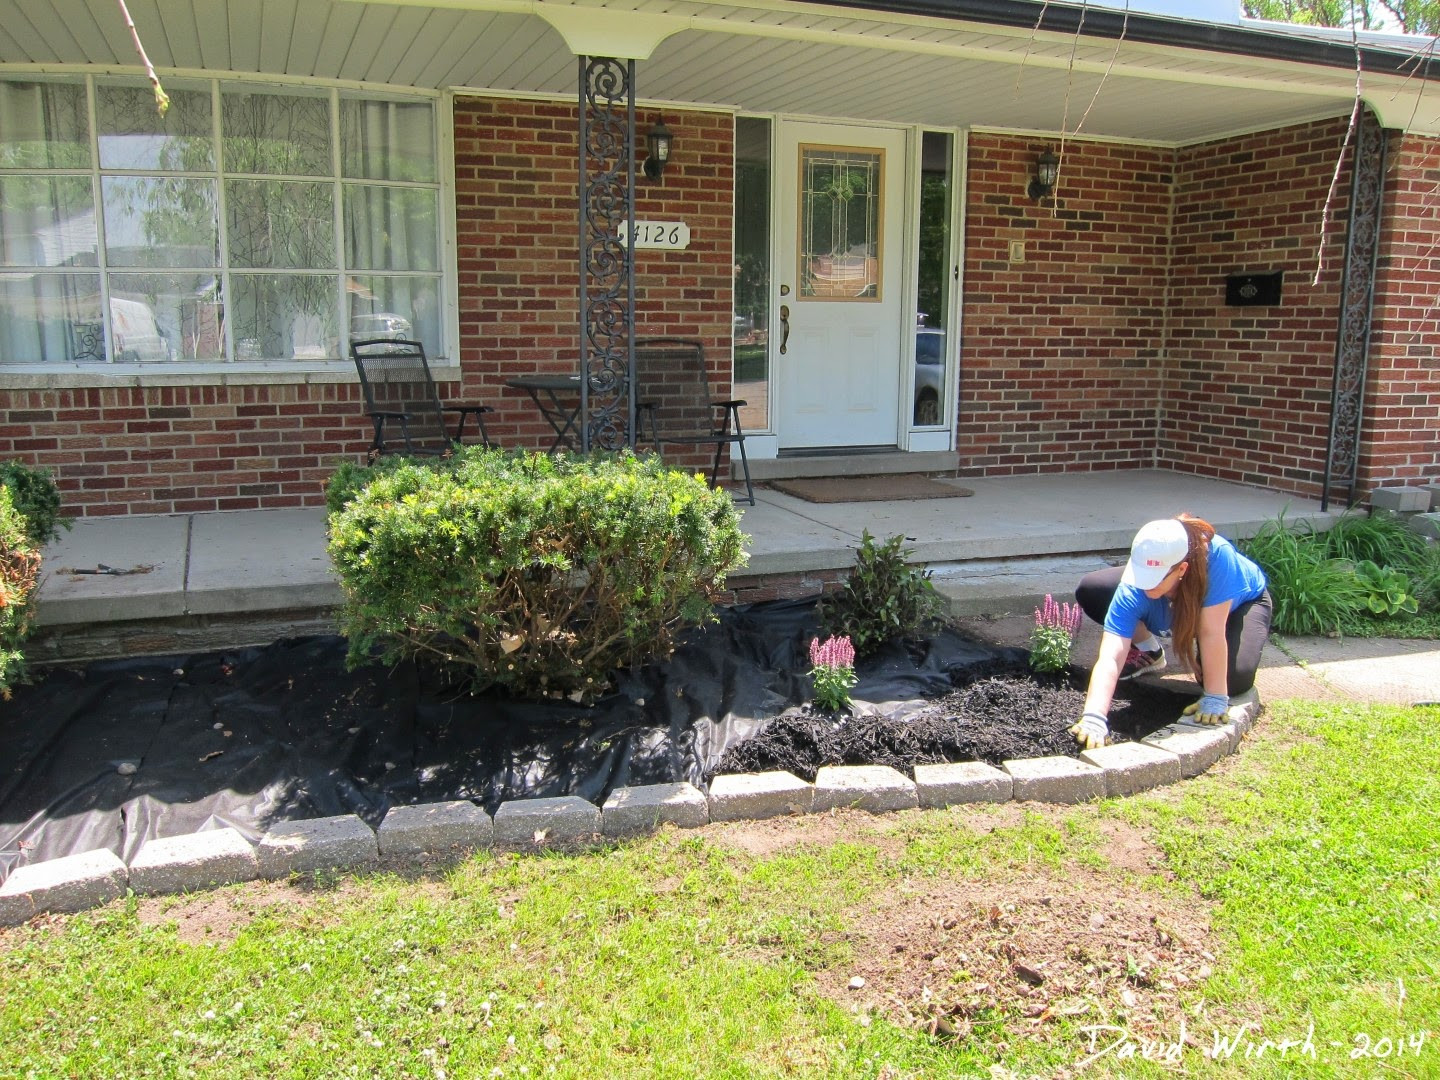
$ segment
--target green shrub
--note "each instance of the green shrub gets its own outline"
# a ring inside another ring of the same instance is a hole
[[[912,552],[901,547],[904,537],[898,534],[879,545],[865,529],[854,570],[844,588],[823,598],[820,605],[821,626],[829,636],[849,636],[858,657],[873,655],[885,642],[893,639],[919,636],[943,612],[943,600],[935,590],[928,571],[908,564],[907,558]]]
[[[11,686],[24,676],[23,644],[29,633],[33,609],[31,602],[38,581],[41,557],[29,534],[29,524],[15,505],[8,485],[0,485],[0,697],[9,698]]]
[[[1267,576],[1274,607],[1271,626],[1278,632],[1299,635],[1339,633],[1346,621],[1365,608],[1367,593],[1357,578],[1352,564],[1332,556],[1323,540],[1307,525],[1297,528],[1288,527],[1282,514],[1274,521],[1266,522],[1255,536],[1241,545],[1244,552],[1262,567]]]
[[[17,461],[0,462],[0,486],[8,489],[13,507],[24,519],[26,534],[37,548],[58,538],[60,528],[71,529],[71,521],[60,517],[61,497],[50,471],[42,468],[34,468]]]
[[[616,669],[670,654],[676,629],[710,619],[714,588],[744,560],[738,516],[728,494],[712,490],[699,477],[667,468],[657,459],[628,457],[560,458],[468,448],[449,460],[427,463],[403,460],[345,470],[330,483],[329,550],[346,596],[340,619],[352,664],[362,663],[378,649],[383,659],[433,658],[465,677],[475,691],[495,685],[522,696],[569,696],[588,701],[602,692]]]

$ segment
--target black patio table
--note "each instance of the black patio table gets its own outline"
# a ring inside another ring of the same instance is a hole
[[[556,437],[549,450],[552,454],[563,445],[567,448],[579,450],[576,440],[581,403],[579,374],[540,374],[508,377],[505,381],[506,386],[524,390],[556,433]]]

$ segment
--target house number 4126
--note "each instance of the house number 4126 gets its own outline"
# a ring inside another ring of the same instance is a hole
[[[637,221],[633,223],[634,248],[639,249],[683,249],[688,247],[690,240],[690,230],[685,222],[657,222]],[[620,227],[620,239],[622,243],[629,244],[632,232],[631,223],[623,222]]]

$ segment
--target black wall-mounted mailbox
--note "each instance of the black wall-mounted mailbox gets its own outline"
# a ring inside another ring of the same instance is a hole
[[[1249,274],[1232,274],[1226,278],[1226,305],[1231,306],[1270,306],[1280,304],[1283,270],[1269,273]]]

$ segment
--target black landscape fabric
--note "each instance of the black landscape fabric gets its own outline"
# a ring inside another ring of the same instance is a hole
[[[687,633],[671,660],[618,674],[614,691],[589,708],[564,701],[521,701],[490,693],[473,696],[428,684],[415,666],[344,668],[345,641],[338,637],[299,638],[232,652],[95,662],[82,669],[53,669],[0,707],[0,881],[16,866],[104,847],[130,861],[147,839],[232,826],[254,841],[276,822],[353,813],[377,827],[391,805],[469,799],[492,811],[509,798],[576,795],[600,805],[615,787],[682,781],[704,787],[728,751],[775,724],[774,743],[794,742],[784,725],[811,725],[808,644],[819,628],[812,598],[717,610],[719,622]],[[908,760],[891,745],[918,744],[925,760],[956,751],[953,739],[933,732],[937,706],[992,672],[1023,671],[1024,652],[981,644],[944,629],[921,643],[895,644],[859,665],[854,697],[859,746],[900,767]],[[1062,696],[1045,734],[1059,750],[1040,744],[1028,755],[1074,751],[1073,739],[1057,737],[1079,712]],[[768,765],[812,777],[814,764],[836,763],[831,748],[811,747]],[[1150,728],[1173,720],[1179,708],[1167,691]],[[825,720],[815,737],[833,742],[837,724]],[[993,756],[983,749],[953,759]]]

